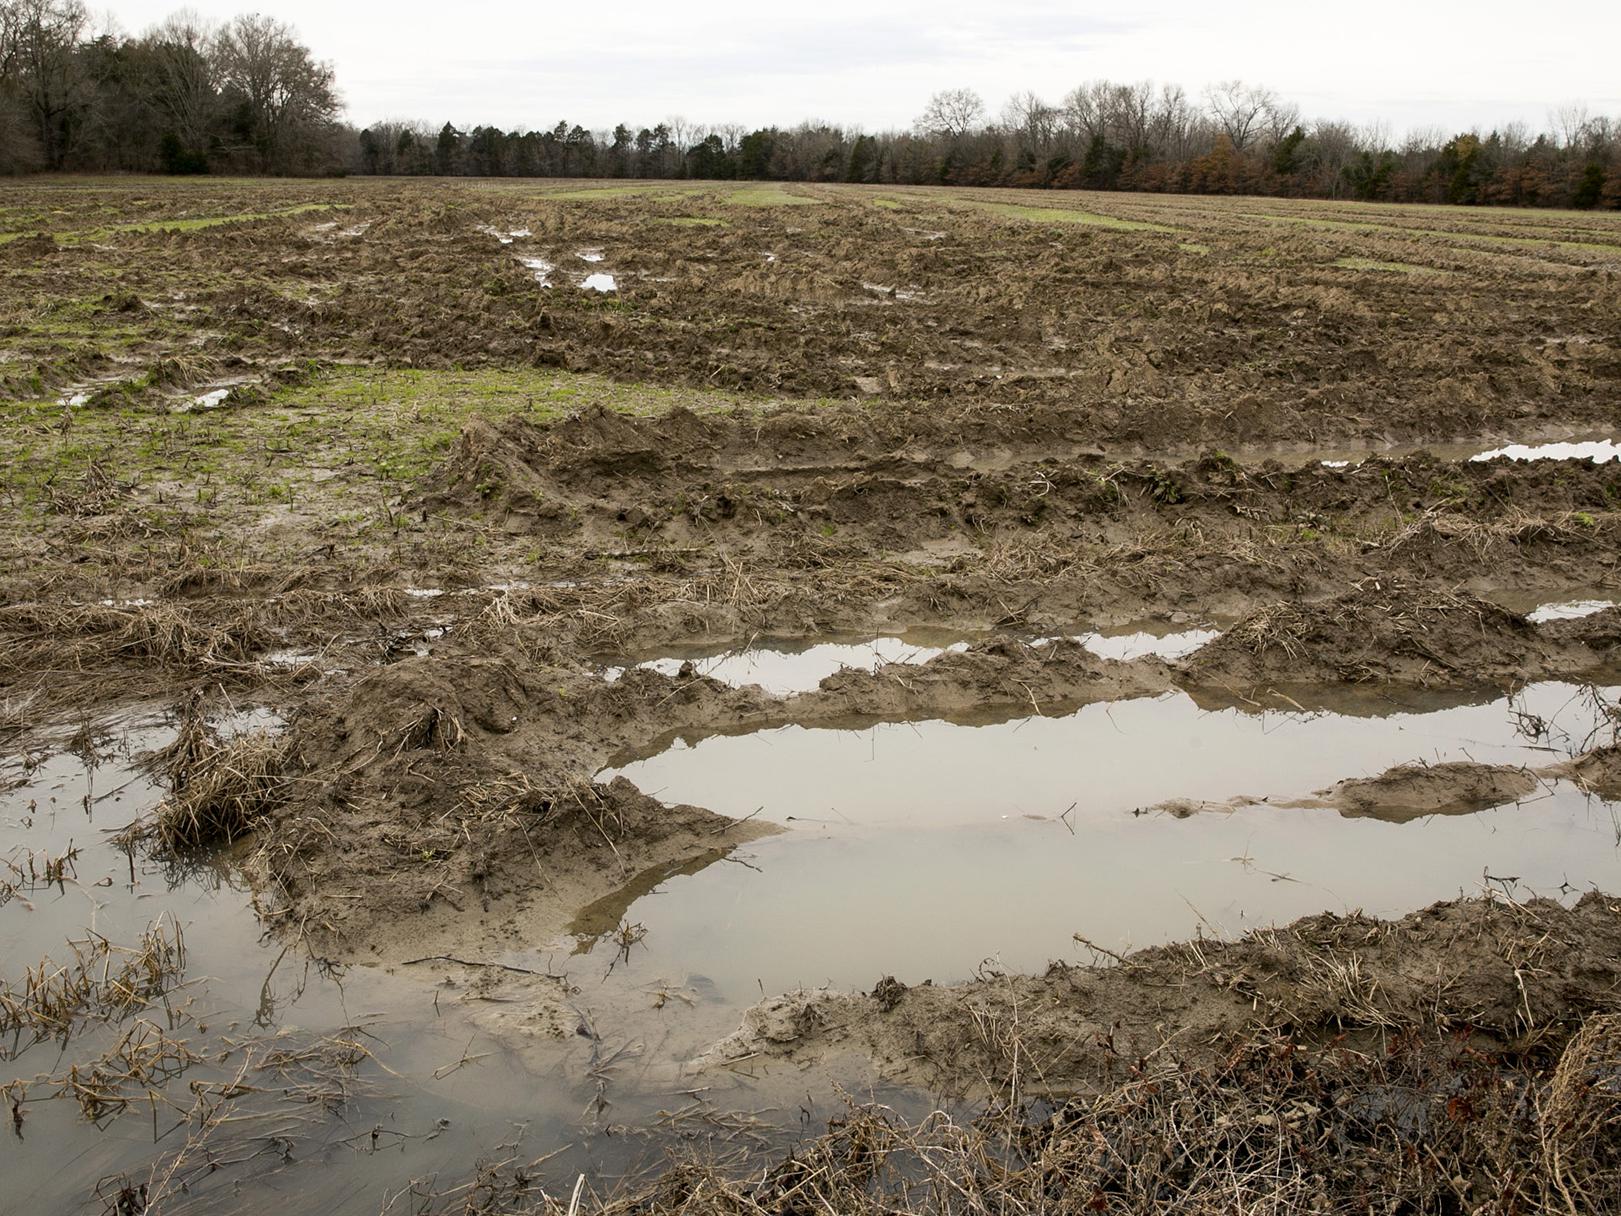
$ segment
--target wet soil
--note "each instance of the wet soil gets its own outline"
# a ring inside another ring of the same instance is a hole
[[[1621,592],[1621,461],[1472,459],[1517,442],[1616,439],[1621,306],[1610,248],[1586,229],[1508,249],[1448,216],[1365,234],[1153,202],[1172,233],[1032,221],[925,190],[875,208],[867,191],[807,189],[805,207],[733,207],[721,191],[580,200],[451,185],[203,183],[170,189],[6,187],[0,199],[58,234],[3,244],[7,484],[0,569],[0,741],[26,761],[0,785],[8,823],[36,797],[28,766],[63,756],[61,732],[129,704],[270,710],[287,723],[274,791],[222,864],[238,885],[218,958],[232,1011],[250,999],[245,930],[266,929],[268,954],[354,971],[412,1026],[445,997],[468,1030],[601,1114],[621,1048],[640,1043],[622,1119],[647,1132],[670,1093],[712,1092],[699,1122],[775,1104],[760,1126],[791,1131],[800,1089],[822,1122],[835,1084],[968,1094],[1077,1096],[1170,1045],[1195,1066],[1261,1029],[1367,1047],[1396,1026],[1466,1030],[1507,1050],[1614,1010],[1616,933],[1608,814],[1621,793],[1609,693],[1621,676],[1621,614],[1534,610]],[[908,866],[973,915],[958,945],[925,918],[901,925]],[[1485,708],[1495,744],[1389,733],[1394,718]],[[1178,903],[1179,856],[1232,898],[1220,943]],[[938,749],[882,786],[858,754],[901,732]],[[1021,739],[1092,767],[1079,796],[1014,762]],[[841,781],[876,795],[865,826],[818,824]],[[1349,256],[1444,262],[1445,276],[1387,276],[1336,264]],[[69,929],[41,918],[6,953],[42,953]],[[1553,681],[1583,708],[1583,729],[1554,733]],[[588,248],[617,290],[582,291],[572,281]],[[451,382],[497,399],[474,408],[426,399]],[[1493,898],[1411,908],[1465,888],[1465,864]],[[1068,899],[1090,840],[1098,899]],[[175,906],[197,921],[220,911],[182,881]],[[148,785],[130,808],[146,818],[181,791]],[[1172,648],[1121,638],[1144,629],[1199,636]],[[766,642],[816,657],[750,666]],[[572,1141],[580,1124],[560,1117],[537,1153]],[[1270,831],[1291,861],[1272,865],[1250,846]],[[337,221],[289,211],[310,202],[344,206]],[[974,979],[980,946],[1009,960]],[[172,232],[127,225],[229,218]],[[1150,899],[1119,887],[1135,865]],[[635,398],[648,380],[682,395]],[[311,1026],[341,1029],[327,1002]],[[1019,879],[1041,885],[1019,913]]]

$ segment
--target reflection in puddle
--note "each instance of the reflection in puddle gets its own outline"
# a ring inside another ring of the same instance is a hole
[[[1616,606],[1614,601],[1595,599],[1545,604],[1527,613],[1527,620],[1538,624],[1561,620],[1577,619],[1599,613]]]
[[[1368,717],[1203,711],[1182,693],[1090,706],[1070,715],[980,726],[934,721],[843,731],[794,727],[683,744],[601,776],[623,775],[667,803],[696,803],[740,818],[755,812],[790,828],[721,863],[635,896],[624,916],[647,929],[645,968],[709,975],[734,1002],[805,983],[865,987],[887,972],[909,981],[966,979],[986,956],[1018,970],[1039,969],[1051,958],[1074,958],[1072,932],[1117,949],[1213,932],[1232,933],[1325,910],[1398,914],[1434,900],[1478,891],[1489,876],[1513,876],[1519,890],[1555,895],[1621,883],[1615,809],[1561,782],[1547,782],[1523,802],[1472,814],[1436,815],[1403,823],[1255,803],[1185,818],[1140,810],[1171,799],[1298,798],[1347,777],[1369,776],[1412,760],[1547,765],[1592,742],[1603,723],[1603,708],[1576,686],[1548,683],[1491,703]],[[1532,738],[1520,732],[1535,717],[1550,727]]]
[[[1343,778],[1372,776],[1408,761],[1544,765],[1587,747],[1607,719],[1578,686],[1551,682],[1532,686],[1510,699],[1431,710],[1424,701],[1380,716],[1332,713],[1208,711],[1183,692],[1089,705],[1071,714],[978,725],[940,720],[884,724],[857,731],[791,726],[741,735],[714,735],[608,771],[602,779],[621,774],[666,801],[692,803],[741,818],[764,805],[761,817],[780,823],[827,823],[860,828],[902,825],[915,829],[1060,815],[1073,803],[1072,827],[1174,799],[1217,800],[1242,795],[1260,798],[1298,797]],[[1521,733],[1522,713],[1543,719],[1554,734],[1530,739]]]
[[[577,252],[576,255],[579,259],[588,263],[599,263],[605,260],[605,253],[600,249],[585,249]]]
[[[1481,461],[1502,458],[1519,461],[1556,460],[1586,460],[1601,464],[1621,458],[1621,446],[1612,439],[1577,442],[1559,442],[1536,445],[1515,444],[1477,454],[1470,460]]]
[[[1220,636],[1219,630],[1195,629],[1164,634],[1141,631],[1114,633],[1088,633],[1071,638],[1089,651],[1103,658],[1124,661],[1153,656],[1168,660],[1186,657]],[[1031,645],[1040,645],[1058,639],[1039,639]]]
[[[617,290],[615,277],[611,274],[598,272],[587,276],[582,280],[580,285],[582,289],[600,292],[605,294],[614,292]]]
[[[915,645],[897,637],[882,637],[863,643],[773,644],[690,658],[664,657],[640,663],[636,667],[675,677],[689,660],[695,673],[735,687],[755,684],[774,696],[787,696],[817,688],[823,679],[845,669],[873,670],[887,663],[922,664],[948,651],[964,651],[968,644],[962,641],[945,647]],[[624,673],[622,668],[609,668],[603,675],[611,681]]]
[[[1481,462],[1501,457],[1519,461],[1551,459],[1562,460],[1590,459],[1601,463],[1621,457],[1621,445],[1608,437],[1527,444],[1512,444],[1483,451],[1481,442],[1453,442],[1392,444],[1374,448],[1316,449],[1301,447],[1285,447],[1245,450],[1234,453],[1244,464],[1270,459],[1287,460],[1297,456],[1311,459],[1323,467],[1342,470],[1376,459],[1397,460],[1425,453],[1439,460]]]
[[[689,661],[695,674],[735,687],[754,685],[775,696],[789,696],[814,690],[829,676],[846,669],[870,671],[889,663],[914,665],[926,663],[946,653],[961,653],[970,647],[966,640],[927,646],[890,635],[858,643],[802,643],[776,642],[716,653],[666,656],[638,663],[635,667],[675,677]],[[1217,630],[1199,629],[1160,634],[1139,630],[1114,633],[1090,633],[1039,638],[1026,643],[1036,648],[1067,637],[1100,657],[1123,661],[1154,655],[1168,660],[1184,657],[1219,636]],[[623,676],[624,667],[605,668],[602,676],[611,682]]]
[[[554,268],[550,262],[545,259],[537,257],[523,257],[518,260],[522,265],[533,273],[535,279],[543,287],[551,286],[550,275]]]

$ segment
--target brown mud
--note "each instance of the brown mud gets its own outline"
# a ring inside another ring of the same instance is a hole
[[[773,395],[980,403],[1018,410],[1084,400],[1087,440],[1165,449],[1267,442],[1469,437],[1484,431],[1614,422],[1621,361],[1621,243],[1458,252],[1433,239],[1421,255],[1400,229],[1349,234],[1309,225],[1334,205],[1294,209],[1293,224],[1258,223],[1239,208],[1077,197],[1060,203],[1103,211],[1162,206],[1174,232],[1140,231],[1012,218],[978,207],[983,191],[908,191],[902,211],[874,207],[872,190],[817,188],[814,207],[732,206],[723,190],[549,199],[542,192],[447,184],[348,183],[128,186],[51,200],[55,243],[30,235],[6,247],[18,315],[65,298],[93,297],[203,336],[183,357],[190,367],[236,359],[271,368],[312,358],[421,366],[538,365]],[[549,290],[518,259],[530,255],[567,267],[582,246],[601,248],[621,287],[611,298],[580,290],[563,273]],[[28,341],[23,366],[60,378],[65,355],[93,375],[109,361],[47,338]],[[1390,262],[1439,257],[1452,273],[1416,276],[1359,272],[1333,264],[1346,251],[1377,259],[1387,241]],[[240,221],[178,232],[106,224],[138,207],[143,221],[240,215]],[[40,202],[25,185],[0,192],[26,232]],[[335,206],[345,239],[294,206]],[[137,358],[173,358],[182,347],[176,337],[137,350]],[[669,220],[695,217],[721,222],[673,229]],[[530,232],[503,245],[489,230]]]
[[[1530,586],[1584,592],[1615,579],[1621,465],[1444,461],[1423,454],[1340,469],[1211,455],[1175,464],[1053,448],[1070,427],[1063,412],[832,408],[634,418],[592,410],[553,424],[474,425],[401,512],[481,528],[493,556],[523,545],[550,579],[446,592],[347,582],[343,564],[272,571],[148,563],[152,599],[93,604],[31,599],[0,609],[10,684],[48,699],[121,670],[132,683],[269,691],[292,715],[293,795],[277,810],[259,855],[268,915],[319,937],[325,949],[396,958],[379,934],[423,914],[448,932],[481,933],[519,903],[550,927],[639,873],[748,836],[696,809],[671,814],[635,790],[593,788],[590,776],[610,760],[670,736],[804,723],[1000,712],[1012,717],[1181,687],[1206,703],[1304,706],[1344,688],[1498,689],[1541,678],[1599,679],[1618,664],[1617,610],[1537,626],[1484,597]],[[792,702],[698,678],[635,672],[605,684],[589,657],[697,641],[922,626],[1003,635],[924,665],[840,673]],[[1237,619],[1219,639],[1179,662],[1101,660],[1071,642],[1030,649],[1018,634],[1176,614],[1185,620]],[[287,667],[269,662],[278,646],[306,656]]]
[[[1182,816],[1205,812],[1223,812],[1258,801],[1282,809],[1330,808],[1345,816],[1375,817],[1388,822],[1402,822],[1439,814],[1468,815],[1523,799],[1538,788],[1539,780],[1573,779],[1590,791],[1597,792],[1612,749],[1604,748],[1583,754],[1575,759],[1539,769],[1461,761],[1401,764],[1372,777],[1346,778],[1308,798],[1293,799],[1236,797],[1220,801],[1172,800],[1149,809]]]
[[[1537,625],[1521,613],[1534,601],[1616,596],[1621,586],[1621,463],[1469,461],[1468,450],[1621,424],[1621,288],[1604,249],[1436,250],[1448,275],[1375,275],[1334,266],[1340,255],[1416,259],[1413,237],[1283,228],[1224,209],[1159,216],[1212,243],[1196,256],[1173,234],[1010,220],[936,191],[907,192],[896,214],[861,191],[809,190],[814,207],[736,208],[719,191],[585,202],[449,185],[287,183],[61,197],[53,232],[0,245],[9,294],[0,312],[0,385],[15,407],[0,566],[0,743],[30,755],[46,726],[132,699],[274,707],[289,725],[256,783],[245,863],[263,920],[301,952],[449,981],[501,1034],[567,1039],[579,1026],[565,980],[499,962],[580,923],[612,933],[632,891],[782,829],[661,801],[601,769],[672,741],[782,726],[1042,716],[1180,689],[1204,707],[1379,710],[1415,693],[1473,696],[1549,679],[1603,683],[1621,671],[1621,609]],[[769,998],[697,1062],[715,1076],[751,1061],[819,1071],[852,1057],[905,1084],[1008,1102],[1116,1093],[1161,1066],[1202,1077],[1263,1039],[1282,1050],[1363,1054],[1411,1032],[1530,1060],[1613,1032],[1621,933],[1609,895],[1576,903],[1457,902],[1391,922],[1328,916],[1226,943],[1199,941],[1033,976]],[[402,473],[350,434],[355,367],[388,374],[462,368],[604,374],[567,385],[568,409],[467,410],[427,461]],[[795,697],[632,667],[610,682],[602,667],[679,648],[935,629],[973,643],[925,663],[843,671]],[[1467,813],[1522,798],[1543,780],[1621,798],[1613,740],[1531,770],[1451,762],[1351,777],[1299,804],[1388,819]],[[1225,630],[1183,659],[1104,660],[1076,642],[1029,640],[1145,621]],[[516,258],[600,246],[621,287],[612,297],[539,282]],[[128,428],[143,456],[194,444],[157,478],[77,438],[87,416]],[[218,384],[240,418],[298,406],[251,441],[212,425],[194,398]],[[690,388],[693,404],[631,417],[614,405],[625,382]],[[1323,465],[1328,446],[1452,442],[1479,447]],[[316,450],[294,449],[299,430],[325,410],[346,422]],[[249,801],[216,754],[217,800],[240,809]],[[117,225],[232,217],[184,232]],[[288,207],[341,204],[340,229]],[[533,233],[506,247],[485,228]],[[94,384],[77,406],[54,393]]]

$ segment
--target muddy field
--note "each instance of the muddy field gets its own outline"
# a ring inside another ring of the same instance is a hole
[[[11,1114],[4,1188],[19,1210],[582,1211],[1607,1211],[1621,1192],[1621,750],[1621,217],[1140,196],[753,185],[52,181],[0,187],[0,513],[0,1086]]]

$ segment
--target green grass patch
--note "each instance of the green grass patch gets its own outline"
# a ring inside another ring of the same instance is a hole
[[[173,218],[112,225],[97,228],[62,232],[53,234],[59,242],[74,243],[127,233],[176,232],[196,231],[230,224],[255,222],[317,212],[348,209],[351,204],[323,203],[308,203],[272,211],[241,213],[219,216]]]
[[[729,222],[720,218],[707,217],[681,216],[679,217],[658,217],[654,222],[667,225],[683,227],[729,227]]]
[[[713,414],[759,400],[725,392],[619,383],[597,376],[537,369],[435,370],[341,368],[315,374],[262,400],[204,412],[171,412],[167,404],[136,397],[68,411],[53,397],[0,403],[0,457],[21,508],[41,511],[51,487],[69,484],[95,462],[121,481],[164,486],[168,500],[258,507],[270,502],[310,503],[319,495],[323,511],[372,512],[381,496],[402,493],[449,454],[463,429],[475,419],[497,422],[516,417],[551,423],[587,407],[602,406],[627,415],[652,416],[680,407]]]
[[[1180,242],[1177,248],[1183,252],[1198,255],[1208,255],[1211,251],[1211,246],[1196,242]]]
[[[738,206],[761,207],[819,205],[822,200],[790,192],[779,186],[773,184],[745,188],[726,195],[723,201],[729,205]]]
[[[1344,257],[1335,259],[1333,265],[1347,269],[1406,274],[1433,274],[1439,272],[1434,268],[1410,263],[1385,261],[1362,257]]]
[[[968,200],[968,205],[991,213],[1018,220],[1047,223],[1072,223],[1125,231],[1176,232],[1176,228],[1151,222],[1126,220],[1117,217],[1065,208],[1037,207],[1014,204],[984,202]]]

